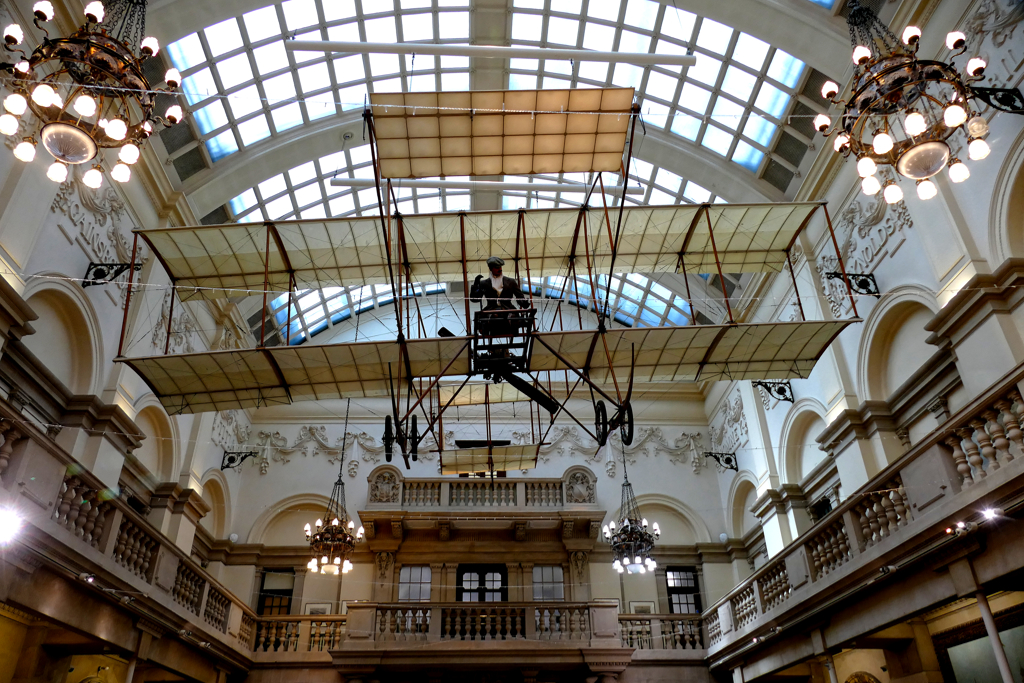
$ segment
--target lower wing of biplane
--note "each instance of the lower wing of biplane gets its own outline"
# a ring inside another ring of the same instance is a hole
[[[471,337],[408,339],[403,345],[393,341],[288,346],[118,359],[133,368],[148,384],[171,415],[287,404],[298,401],[398,395],[411,380],[430,378],[432,390],[439,377],[471,376]],[[575,374],[612,402],[613,367],[631,367],[637,381],[647,383],[728,380],[806,378],[825,349],[846,326],[859,320],[809,322],[800,321],[725,325],[612,329],[602,333],[596,330],[534,333],[534,345],[528,373],[563,371]]]

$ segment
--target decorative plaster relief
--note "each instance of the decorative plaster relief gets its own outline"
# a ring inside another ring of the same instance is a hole
[[[985,73],[986,80],[982,85],[988,87],[1011,87],[1024,58],[1024,50],[1021,49],[1019,40],[1012,39],[1024,17],[1024,4],[1018,0],[981,0],[975,4],[974,11],[963,23],[959,30],[963,31],[967,37],[967,54],[980,56],[987,61],[987,67]],[[979,106],[985,107],[984,103],[978,102]]]
[[[712,450],[719,452],[735,452],[749,442],[749,436],[742,398],[738,390],[734,390],[732,399],[726,398],[723,402],[722,407],[713,419],[710,431]]]
[[[166,346],[169,353],[193,353],[195,349],[193,341],[197,328],[196,320],[185,310],[179,310],[178,314],[172,319],[170,327],[171,339],[170,344]],[[154,350],[159,354],[163,353],[167,338],[168,322],[171,306],[172,291],[168,290],[165,294],[161,309],[160,317],[154,328],[151,340]],[[179,303],[178,309],[185,308]]]
[[[108,184],[100,189],[90,188],[82,183],[76,171],[60,186],[50,208],[51,212],[58,214],[57,226],[70,242],[78,244],[90,261],[100,263],[127,263],[131,261],[132,244],[124,235],[121,224],[127,222],[138,223],[116,190]],[[119,293],[119,298],[115,298],[110,287],[104,288],[115,305],[123,306],[127,288],[127,276],[114,281],[114,285]],[[143,244],[139,244],[135,263],[145,264],[148,260],[147,250]]]
[[[343,438],[339,435],[332,444],[328,436],[326,425],[309,425],[301,428],[295,441],[289,446],[288,439],[279,432],[262,431],[258,433],[257,444],[263,451],[260,461],[260,474],[267,474],[271,460],[283,465],[289,463],[294,455],[300,454],[306,457],[324,455],[330,464],[340,464],[342,455]],[[347,432],[346,452],[353,457],[347,461],[346,470],[349,477],[354,478],[358,475],[360,462],[377,464],[383,460],[384,446],[378,444],[376,438],[365,432]],[[436,446],[431,436],[427,436],[420,445],[419,461],[429,461],[436,459]]]
[[[375,558],[378,575],[380,579],[386,579],[391,568],[394,562],[394,554],[389,552],[381,552],[376,554],[376,558]]]
[[[864,196],[859,189],[840,213],[835,226],[835,231],[847,273],[872,273],[886,256],[892,257],[906,239],[906,231],[914,226],[905,202],[888,205],[880,193],[871,197]],[[816,268],[822,283],[824,294],[828,298],[833,315],[837,317],[847,317],[851,307],[846,285],[841,279],[827,279],[826,273],[839,271],[838,260],[833,252],[829,241],[818,259]],[[880,172],[882,182],[893,178],[891,170],[883,168]]]
[[[587,568],[589,560],[589,554],[584,551],[573,551],[570,556],[570,561],[578,581],[582,582],[584,579],[584,574]]]
[[[245,445],[251,434],[252,428],[244,411],[240,410],[225,410],[217,413],[214,418],[212,430],[212,440],[214,444],[228,451],[240,450],[240,446]]]

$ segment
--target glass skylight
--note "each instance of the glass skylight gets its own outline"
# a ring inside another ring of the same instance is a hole
[[[772,141],[783,122],[781,118],[806,67],[799,60],[757,38],[717,22],[652,0],[589,0],[585,16],[581,16],[580,0],[514,0],[511,37],[514,45],[577,47],[596,50],[666,54],[695,54],[698,63],[691,67],[639,67],[634,65],[523,59],[510,60],[509,88],[518,89],[635,86],[645,124],[683,137],[756,173],[764,162]]]
[[[379,214],[376,188],[347,188],[330,186],[332,177],[372,179],[370,146],[362,146],[339,152],[299,165],[285,172],[271,177],[230,200],[229,205],[236,219],[241,222],[256,222],[294,218],[308,219]],[[470,192],[466,190],[411,189],[402,187],[400,181],[395,181],[394,189],[398,202],[399,211],[406,214],[470,210]],[[450,178],[457,181],[465,178]]]
[[[346,111],[362,108],[368,92],[469,90],[469,58],[420,56],[370,55],[335,56],[322,53],[287,53],[283,40],[291,35],[300,40],[330,40],[380,42],[444,41],[450,43],[469,42],[469,0],[387,0],[285,0],[206,27],[167,46],[172,63],[183,73],[182,88],[196,126],[212,162],[303,124]]]

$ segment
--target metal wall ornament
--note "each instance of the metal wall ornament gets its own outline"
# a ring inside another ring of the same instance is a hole
[[[770,380],[755,380],[751,382],[753,386],[762,388],[770,397],[780,401],[785,401],[791,403],[795,402],[792,386],[789,380],[774,381]]]
[[[847,273],[846,277],[855,293],[863,295],[870,295],[880,299],[881,295],[875,276],[869,273]],[[825,277],[830,280],[834,280],[845,281],[843,273],[836,271],[825,272]]]
[[[100,263],[90,262],[82,282],[82,287],[97,286],[104,285],[112,282],[132,267],[132,263]],[[135,272],[140,272],[142,269],[142,263],[136,263],[134,267]]]
[[[657,564],[651,554],[656,540],[660,537],[660,528],[656,521],[649,529],[648,520],[642,517],[626,470],[626,460],[623,454],[624,481],[622,485],[622,492],[619,522],[611,521],[603,527],[603,537],[611,547],[613,554],[613,567],[618,573],[641,574],[655,570]]]
[[[953,183],[963,182],[971,175],[967,165],[953,154],[947,140],[961,129],[967,138],[969,160],[978,161],[987,157],[991,150],[984,138],[988,135],[988,123],[971,105],[976,99],[1004,112],[1024,114],[1018,89],[983,88],[973,85],[983,79],[987,64],[980,56],[969,59],[961,71],[952,61],[921,60],[916,57],[922,32],[918,27],[908,25],[898,39],[871,9],[854,0],[849,0],[848,25],[856,68],[849,100],[839,99],[840,86],[828,80],[821,89],[823,98],[844,108],[836,127],[825,113],[815,117],[813,126],[827,137],[835,133],[834,148],[837,153],[856,158],[863,194],[874,195],[881,191],[886,202],[893,205],[903,199],[903,189],[892,179],[882,184],[876,174],[879,165],[892,166],[900,176],[915,181],[919,199],[926,200],[936,196],[938,190],[931,178],[946,168]],[[945,43],[956,59],[968,49],[965,34],[955,31],[948,34]]]
[[[254,458],[258,455],[258,451],[224,451],[222,458],[221,471],[228,469],[234,469],[240,467],[243,462],[250,457]]]
[[[353,566],[350,560],[356,542],[362,540],[365,532],[361,525],[356,531],[354,521],[348,516],[345,493],[344,474],[344,452],[346,444],[350,402],[349,398],[346,407],[345,425],[341,456],[339,460],[339,473],[322,518],[316,520],[314,530],[308,522],[304,527],[305,538],[310,545],[311,558],[307,566],[311,572],[325,574],[349,573]]]
[[[703,452],[704,458],[710,458],[715,460],[717,469],[720,473],[728,470],[732,470],[738,472],[738,461],[735,453],[711,452]]]
[[[3,100],[4,111],[0,117],[0,133],[8,136],[23,135],[12,151],[16,158],[27,163],[33,161],[39,141],[54,159],[46,176],[59,184],[67,179],[70,165],[94,163],[82,176],[82,182],[93,189],[102,186],[104,173],[98,159],[101,148],[118,148],[118,161],[110,170],[111,177],[122,184],[131,178],[130,166],[139,160],[142,147],[158,125],[174,125],[185,117],[181,105],[173,102],[161,116],[154,112],[159,93],[173,94],[182,82],[178,70],[169,68],[164,77],[165,88],[153,88],[144,74],[143,62],[159,53],[159,41],[145,34],[146,0],[109,0],[109,9],[97,0],[88,3],[84,10],[86,22],[68,36],[52,38],[44,24],[54,20],[55,10],[50,0],[41,0],[33,6],[33,22],[46,36],[29,54],[19,46],[25,39],[24,30],[16,23],[4,28],[4,49],[16,57],[14,62],[0,62],[0,69],[12,74],[12,93]],[[29,111],[37,121],[25,130],[21,117]]]

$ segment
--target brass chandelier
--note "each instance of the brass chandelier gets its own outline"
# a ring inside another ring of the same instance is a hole
[[[617,525],[613,520],[603,527],[603,535],[605,540],[611,547],[613,554],[613,567],[618,573],[643,574],[656,568],[657,564],[652,555],[655,541],[661,537],[658,522],[649,527],[648,520],[642,517],[626,469],[626,459],[623,451],[623,465],[624,481],[622,487],[620,510],[620,518]]]
[[[115,181],[127,182],[131,175],[130,166],[138,160],[143,146],[157,124],[174,125],[183,119],[182,106],[172,102],[162,116],[154,113],[159,93],[174,93],[182,81],[177,69],[167,69],[164,88],[154,89],[143,74],[143,62],[159,53],[158,40],[145,35],[146,0],[112,0],[109,11],[97,0],[88,3],[84,10],[86,22],[67,37],[51,38],[43,23],[53,21],[55,11],[50,0],[35,2],[33,22],[46,36],[29,54],[19,46],[24,40],[24,32],[17,23],[4,28],[4,48],[22,58],[12,63],[0,63],[0,68],[12,75],[7,84],[14,91],[3,100],[4,113],[0,117],[0,133],[11,136],[27,131],[14,149],[14,156],[25,163],[34,160],[38,142],[55,158],[46,175],[55,182],[64,182],[70,165],[94,163],[81,179],[88,187],[99,188],[104,180],[98,157],[101,148],[118,148],[118,160],[110,172]],[[35,120],[22,121],[29,112]]]
[[[349,409],[347,404],[339,467],[339,473],[322,518],[316,519],[315,530],[308,522],[304,528],[305,537],[310,546],[311,558],[307,566],[311,572],[325,574],[347,573],[353,568],[350,558],[354,550],[354,543],[363,539],[364,529],[361,525],[356,531],[354,521],[349,518],[347,511],[343,474],[344,470],[344,457],[347,440]],[[330,520],[326,525],[323,520]]]
[[[953,62],[917,59],[921,29],[908,25],[899,40],[872,11],[855,0],[849,0],[848,24],[853,48],[852,57],[856,67],[849,100],[839,100],[839,85],[829,80],[822,88],[822,97],[843,107],[842,115],[832,132],[830,117],[820,113],[813,122],[816,129],[827,136],[835,133],[834,150],[844,156],[855,156],[864,194],[873,196],[882,190],[885,201],[891,204],[903,200],[903,191],[892,179],[882,184],[876,174],[879,166],[892,166],[901,177],[916,181],[919,198],[930,199],[938,193],[932,177],[947,168],[951,182],[961,183],[971,175],[967,165],[953,154],[948,140],[960,131],[967,137],[968,159],[978,161],[989,155],[988,124],[972,105],[977,98],[1002,111],[1023,114],[1020,92],[1014,89],[981,88],[973,85],[982,79],[987,64],[979,57],[970,58],[961,72]],[[955,58],[966,52],[966,38],[962,32],[950,32],[945,43]]]

